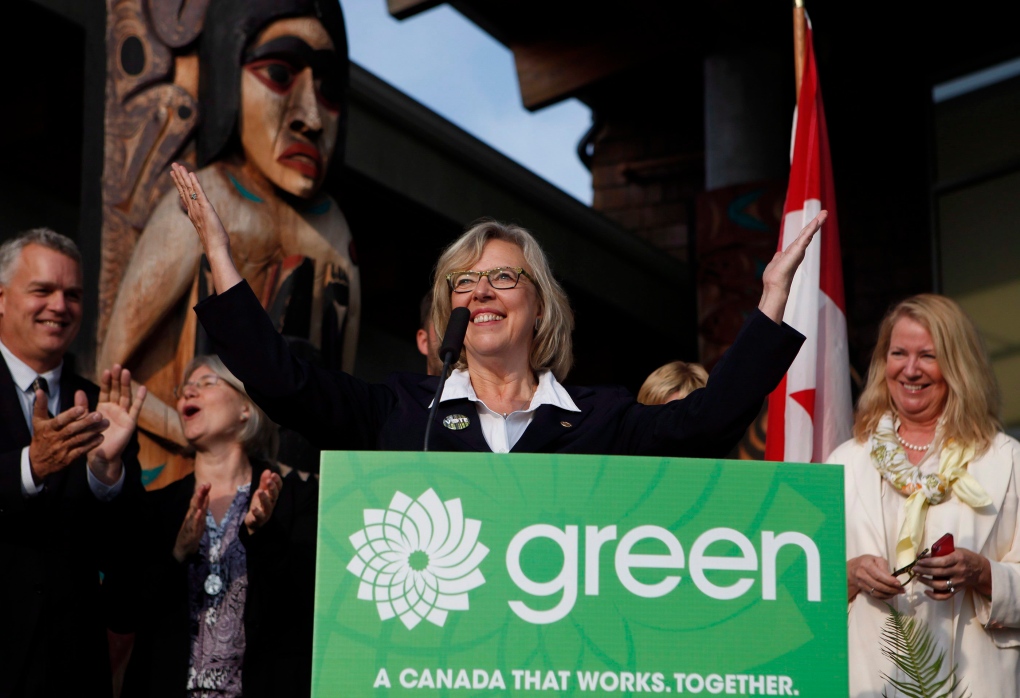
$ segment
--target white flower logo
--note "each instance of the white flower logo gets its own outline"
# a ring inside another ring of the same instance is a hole
[[[472,519],[464,519],[460,498],[442,502],[433,490],[429,489],[415,500],[398,491],[394,494],[388,509],[364,509],[365,527],[349,537],[357,553],[346,568],[361,579],[357,598],[375,602],[381,619],[387,620],[397,615],[408,629],[413,629],[423,618],[442,628],[450,611],[469,610],[468,592],[486,581],[478,567],[490,550],[477,540],[482,522]]]

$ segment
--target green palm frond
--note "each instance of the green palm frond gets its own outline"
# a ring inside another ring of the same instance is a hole
[[[885,674],[883,676],[891,686],[910,698],[951,698],[959,686],[955,665],[944,677],[940,678],[945,658],[945,651],[939,651],[934,639],[926,625],[920,620],[904,615],[890,605],[890,615],[885,622],[881,639],[881,651],[906,675],[904,680],[897,680]],[[967,698],[966,690],[960,698]]]

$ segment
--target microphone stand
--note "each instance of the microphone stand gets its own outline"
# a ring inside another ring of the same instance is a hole
[[[438,407],[448,375],[449,369],[453,359],[453,352],[447,352],[444,356],[443,366],[438,385],[429,413],[428,418],[424,441],[424,452],[429,452],[429,439],[435,417]]]
[[[466,307],[458,307],[451,312],[442,343],[439,350],[439,357],[444,361],[437,390],[432,403],[427,422],[423,452],[429,452],[429,439],[433,423],[447,378],[450,366],[461,354],[470,317],[470,313]]]

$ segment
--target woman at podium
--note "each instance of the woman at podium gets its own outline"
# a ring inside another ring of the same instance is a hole
[[[736,341],[711,374],[707,387],[666,405],[642,406],[623,388],[588,388],[563,385],[572,364],[571,335],[574,320],[566,297],[535,238],[523,228],[485,220],[473,226],[446,249],[438,261],[433,290],[433,321],[442,336],[452,309],[465,307],[470,313],[463,349],[440,398],[428,448],[439,451],[526,452],[722,457],[732,448],[758,413],[763,399],[775,388],[798,352],[803,335],[781,322],[793,277],[811,240],[827,216],[823,211],[787,250],[777,253],[763,274],[764,292],[758,310],[748,318]],[[231,260],[229,238],[195,176],[176,164],[172,174],[184,207],[198,233],[211,267],[216,294],[195,308],[222,359],[272,419],[298,430],[322,449],[387,450],[422,450],[438,378],[396,373],[384,384],[369,384],[342,372],[319,369],[292,356]]]

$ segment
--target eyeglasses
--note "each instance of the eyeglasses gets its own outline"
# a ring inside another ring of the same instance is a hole
[[[506,290],[515,288],[519,283],[521,276],[525,276],[534,281],[524,269],[519,267],[501,267],[485,271],[474,271],[468,270],[451,272],[445,276],[452,291],[458,293],[467,293],[473,291],[482,277],[486,277],[491,287],[498,290]]]
[[[202,377],[196,380],[185,382],[173,389],[174,397],[179,398],[183,396],[189,387],[199,392],[207,388],[220,384],[222,380],[218,375],[210,374]]]
[[[914,577],[913,569],[917,562],[928,557],[930,549],[926,548],[918,554],[914,561],[903,567],[892,572],[892,576],[896,577],[907,572],[909,575],[908,581]]]

